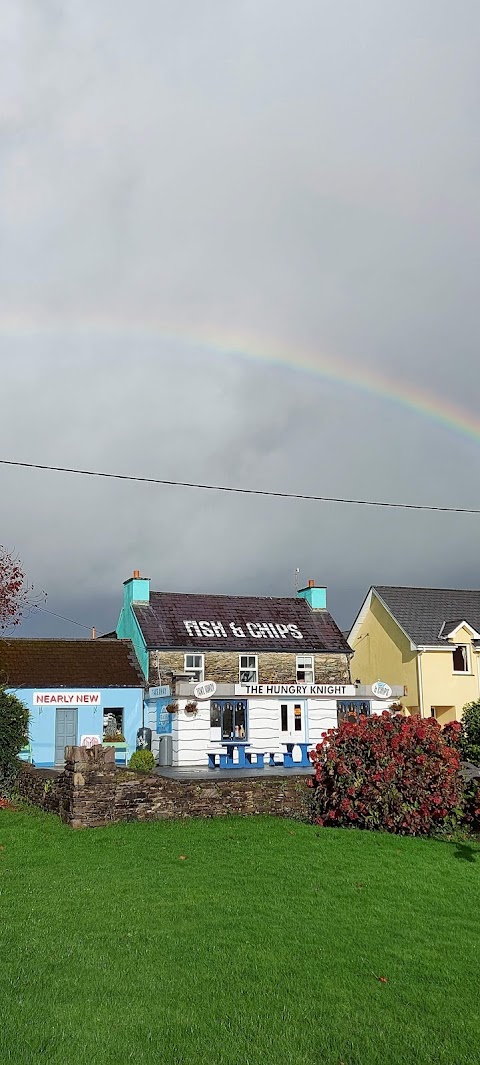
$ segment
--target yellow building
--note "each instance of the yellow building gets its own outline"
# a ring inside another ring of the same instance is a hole
[[[409,713],[424,717],[435,716],[442,725],[451,720],[460,720],[465,703],[480,699],[480,591],[382,586],[377,586],[370,589],[350,632],[349,641],[354,653],[351,665],[352,677],[362,684],[371,684],[381,679],[391,685],[402,685],[404,693],[402,702]]]

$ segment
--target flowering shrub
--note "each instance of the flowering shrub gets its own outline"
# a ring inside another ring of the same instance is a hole
[[[345,826],[382,830],[405,835],[427,835],[453,826],[461,813],[463,785],[459,772],[458,732],[460,727],[443,732],[435,719],[408,718],[386,712],[379,716],[363,717],[356,723],[346,722],[324,734],[323,740],[310,755],[315,771],[312,800],[313,819],[320,825]]]
[[[480,765],[480,701],[468,703],[463,709],[460,742],[462,756],[464,760],[469,761],[476,765]]]

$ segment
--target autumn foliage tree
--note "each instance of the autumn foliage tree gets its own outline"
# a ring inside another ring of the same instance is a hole
[[[43,592],[40,596],[35,595],[33,585],[28,584],[21,561],[10,551],[0,544],[0,633],[4,633],[13,627],[18,626],[27,613],[41,601],[46,598]]]

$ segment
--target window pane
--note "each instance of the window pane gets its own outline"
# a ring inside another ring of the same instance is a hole
[[[284,732],[288,731],[288,708],[287,704],[281,704],[281,731]]]
[[[222,723],[222,738],[229,739],[234,739],[234,707],[232,703],[227,701],[223,704]]]
[[[221,722],[221,716],[220,703],[211,700],[210,715],[210,724],[211,728],[220,728]]]
[[[455,672],[466,672],[468,668],[468,663],[467,648],[464,646],[457,646],[453,652],[453,668]]]
[[[191,670],[196,670],[201,669],[202,665],[202,655],[198,654],[185,654],[185,668]]]
[[[235,737],[242,738],[242,739],[246,737],[246,702],[242,701],[237,701],[235,705]]]
[[[301,731],[302,727],[302,714],[301,707],[298,703],[294,707],[294,731]]]
[[[298,655],[296,658],[296,666],[297,682],[314,683],[314,672],[313,655]]]
[[[240,684],[247,684],[256,683],[257,679],[257,675],[256,670],[242,670],[240,673]]]
[[[337,717],[339,722],[347,720],[353,722],[357,721],[359,715],[370,716],[370,701],[352,700],[337,700]]]
[[[105,707],[103,719],[103,734],[105,738],[119,734],[123,734],[123,708],[113,707],[115,708],[109,708]]]

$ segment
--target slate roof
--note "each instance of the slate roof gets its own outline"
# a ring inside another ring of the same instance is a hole
[[[351,653],[351,648],[328,611],[313,611],[304,599],[290,598],[260,597],[151,592],[149,604],[133,603],[133,609],[142,630],[148,649],[157,650],[235,651],[242,653],[280,652]],[[304,639],[294,638],[289,631],[282,637],[271,630],[269,635],[261,637],[252,635],[257,624],[269,622],[276,626],[297,626]],[[190,633],[184,625],[184,621],[219,623],[219,636],[197,633],[190,626]],[[237,637],[232,630],[231,625],[241,628],[246,635]],[[249,632],[247,625],[254,625]]]
[[[137,688],[145,685],[131,642],[126,640],[28,639],[19,638],[5,639],[0,640],[0,682],[14,688],[99,688],[120,687]]]
[[[383,601],[399,624],[417,646],[445,646],[445,637],[461,622],[466,621],[475,631],[480,632],[480,590],[440,589],[391,586],[374,586],[374,590]],[[445,634],[443,639],[439,634],[442,630]]]

